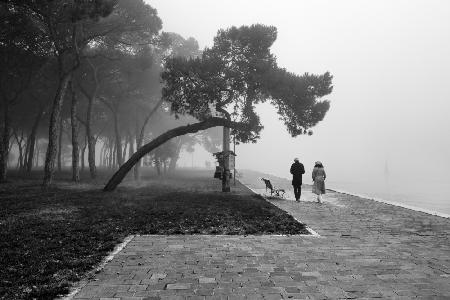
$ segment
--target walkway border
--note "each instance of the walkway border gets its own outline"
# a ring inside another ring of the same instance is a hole
[[[312,229],[306,224],[300,220],[291,215],[296,221],[304,225],[305,225],[305,229],[311,234],[299,234],[294,236],[308,237],[321,238],[325,238],[321,236],[318,233]],[[260,195],[262,197],[268,202],[272,204],[266,196],[257,192],[253,189],[247,185],[238,180],[239,182],[255,194],[258,195]],[[288,236],[286,235],[279,235],[282,236]],[[285,211],[285,212],[289,214],[289,213]]]
[[[113,260],[116,255],[127,246],[126,245],[134,239],[136,235],[130,235],[125,238],[122,243],[116,245],[114,249],[103,259],[101,263],[92,270],[87,273],[82,280],[78,282],[75,286],[72,287],[70,293],[63,297],[57,299],[68,300],[72,300],[81,289],[87,285],[92,278],[104,268],[106,264]]]

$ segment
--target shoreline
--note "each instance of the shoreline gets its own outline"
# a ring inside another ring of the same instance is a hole
[[[382,198],[372,196],[364,194],[356,193],[341,189],[331,187],[333,188],[326,188],[327,190],[339,193],[353,196],[369,200],[375,201],[386,204],[400,207],[408,209],[415,211],[422,212],[427,214],[444,218],[450,219],[450,214],[439,212],[429,209],[423,208],[394,201],[386,200]],[[244,173],[244,179],[246,171],[251,171],[249,172],[257,173],[263,176],[266,176],[278,179],[281,179],[289,183],[291,180],[288,178],[278,176],[253,170],[242,170]],[[305,184],[308,185],[310,184]]]
[[[386,200],[378,197],[368,196],[370,195],[359,194],[338,189],[332,188],[327,188],[327,190],[343,194],[354,196],[365,199],[380,202],[386,204],[400,207],[412,210],[417,211],[444,218],[450,219],[450,214],[442,213],[427,209],[405,204],[398,202]]]

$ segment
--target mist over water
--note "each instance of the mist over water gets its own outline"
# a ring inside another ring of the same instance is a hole
[[[328,98],[331,102],[331,107],[324,120],[313,128],[314,135],[291,138],[275,111],[268,103],[259,105],[257,110],[265,127],[257,144],[237,145],[237,169],[252,169],[289,178],[289,167],[294,157],[299,157],[306,169],[305,182],[310,182],[310,174],[315,161],[322,160],[328,175],[327,182],[329,187],[440,212],[450,214],[450,134],[450,55],[450,1],[427,1],[244,1],[211,2],[198,0],[191,3],[162,0],[148,2],[156,7],[164,22],[164,30],[179,32],[198,39],[201,47],[210,45],[217,29],[237,25],[259,23],[274,25],[278,28],[278,38],[273,48],[279,64],[299,74],[306,72],[319,73],[330,71],[333,76],[334,91]],[[185,164],[203,166],[205,160],[212,160],[210,154],[198,149],[193,157],[184,158]]]

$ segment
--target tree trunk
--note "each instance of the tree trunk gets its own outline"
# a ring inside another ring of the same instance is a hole
[[[39,162],[40,150],[39,145],[37,139],[36,142],[36,151],[35,166],[36,168],[39,167]]]
[[[94,136],[93,137],[92,126],[92,117],[93,105],[95,94],[93,95],[87,99],[89,99],[87,112],[86,123],[86,131],[88,143],[88,161],[91,179],[95,179],[97,174],[96,170],[95,157],[95,150],[96,140]]]
[[[54,173],[54,166],[57,150],[57,144],[59,128],[58,129],[61,110],[67,87],[68,83],[71,77],[71,74],[66,74],[61,78],[58,89],[53,102],[52,106],[52,110],[50,118],[49,132],[48,143],[45,161],[44,171],[43,186],[45,187],[49,186],[52,182],[53,177]]]
[[[183,139],[181,138],[180,137],[176,144],[176,149],[174,155],[171,157],[169,167],[169,172],[173,172],[175,170],[177,162],[179,158],[181,150],[183,143]]]
[[[102,165],[104,168],[107,167],[107,163],[108,151],[108,146],[106,142],[104,142],[103,147],[103,156]]]
[[[108,143],[105,147],[104,161],[104,165],[105,167],[109,167],[109,145]]]
[[[28,147],[29,147],[27,156],[26,167],[26,171],[29,175],[31,172],[33,165],[34,152],[36,143],[36,137],[38,128],[44,112],[44,107],[41,107],[36,116],[32,128],[29,138]]]
[[[16,168],[20,170],[24,169],[23,168],[23,158],[24,156],[23,145],[24,135],[22,130],[21,136],[19,139],[19,137],[16,131],[15,130],[14,134],[19,151],[19,155]]]
[[[153,108],[147,116],[141,128],[139,135],[138,136],[136,131],[136,146],[136,150],[140,148],[142,145],[146,126],[151,118],[156,112],[163,102],[163,101],[162,97]],[[141,161],[138,162],[140,163],[135,164],[134,171],[134,178],[135,180],[139,180],[140,174],[139,169],[141,166]],[[136,130],[137,132],[138,131],[137,127],[138,127],[136,124]]]
[[[239,128],[246,129],[246,125],[238,123],[223,118],[213,117],[204,121],[175,128],[166,132],[143,146],[137,150],[127,162],[122,165],[119,169],[110,179],[104,188],[104,191],[113,191],[131,169],[142,157],[167,141],[177,136],[180,136],[189,133],[193,133],[213,127],[220,126],[226,126],[230,128]]]
[[[84,171],[85,169],[85,154],[88,143],[87,140],[87,136],[85,136],[85,139],[83,147],[81,151],[81,170]]]
[[[161,176],[161,163],[159,158],[155,158],[154,163],[157,170],[158,177],[159,176]]]
[[[6,180],[7,171],[7,167],[9,152],[10,131],[11,131],[10,125],[9,106],[6,102],[4,110],[3,123],[3,129],[1,138],[0,151],[0,182],[5,182]]]
[[[128,159],[131,158],[131,157],[135,150],[134,149],[134,140],[132,135],[129,136],[129,141],[130,145]]]
[[[19,145],[19,170],[22,170],[23,168],[23,159],[24,155],[23,151],[22,140],[21,143]]]
[[[114,142],[112,138],[110,139],[109,140],[109,147],[108,154],[109,152],[108,161],[108,166],[109,168],[113,168],[114,155]]]
[[[126,158],[126,154],[128,145],[128,140],[130,139],[125,139],[124,148],[123,147],[122,158],[122,162],[125,161]]]
[[[29,144],[29,139],[27,139],[25,145],[24,150],[24,154],[23,159],[22,170],[20,171],[25,171],[26,169],[26,167],[28,159],[28,154],[30,145]]]
[[[119,167],[123,164],[122,155],[122,149],[120,133],[118,122],[118,114],[115,110],[113,113],[114,117],[114,128],[115,132],[116,150],[116,155],[117,163]]]
[[[104,152],[104,148],[105,148],[104,144],[103,144],[100,150],[99,165],[99,167],[103,167]]]
[[[79,161],[79,146],[78,137],[79,129],[77,117],[77,110],[78,100],[73,89],[72,82],[71,83],[72,102],[71,109],[71,116],[72,138],[72,180],[75,182],[79,182],[80,178]]]
[[[137,181],[140,179],[140,169],[142,162],[140,159],[135,165],[133,171],[134,176],[134,180]],[[139,137],[138,139],[136,135],[136,150],[140,148],[142,146],[139,143]],[[130,155],[129,159],[130,159],[132,155]]]
[[[114,161],[115,155],[115,144],[113,139],[111,139],[110,144],[110,155],[109,160],[110,164],[110,168],[114,168],[114,163],[115,165]]]
[[[61,115],[59,123],[59,129],[58,146],[57,165],[58,171],[61,172],[62,168],[62,148],[63,130],[63,120]]]
[[[91,62],[90,58],[86,58],[87,63],[88,63],[92,70],[94,89],[90,95],[85,89],[83,89],[82,85],[79,85],[81,91],[85,96],[88,100],[88,103],[86,119],[86,130],[88,149],[88,161],[91,179],[95,179],[97,175],[96,165],[95,158],[95,151],[96,139],[93,134],[92,125],[92,116],[94,100],[96,97],[99,85],[98,74],[98,68]]]

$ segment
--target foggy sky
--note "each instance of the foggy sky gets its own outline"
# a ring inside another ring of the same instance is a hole
[[[308,178],[315,160],[322,160],[330,179],[336,178],[340,180],[379,179],[383,177],[386,160],[392,177],[413,182],[423,178],[449,181],[450,155],[450,1],[413,1],[409,0],[397,1],[306,1],[230,0],[226,1],[196,0],[185,1],[165,0],[147,0],[158,12],[163,21],[163,30],[178,33],[187,38],[191,36],[198,40],[201,47],[210,46],[218,29],[257,23],[277,26],[278,38],[272,49],[277,57],[279,65],[299,74],[306,72],[319,73],[330,71],[334,78],[334,92],[327,97],[331,102],[330,110],[321,123],[313,129],[315,135],[292,138],[278,118],[274,109],[268,103],[258,108],[265,128],[257,144],[237,146],[237,169],[249,168],[289,178],[289,167],[294,157],[299,157],[306,167]],[[203,165],[205,159],[212,160],[209,154],[196,152],[194,156],[195,164]],[[191,165],[191,155],[184,158],[184,164]]]

